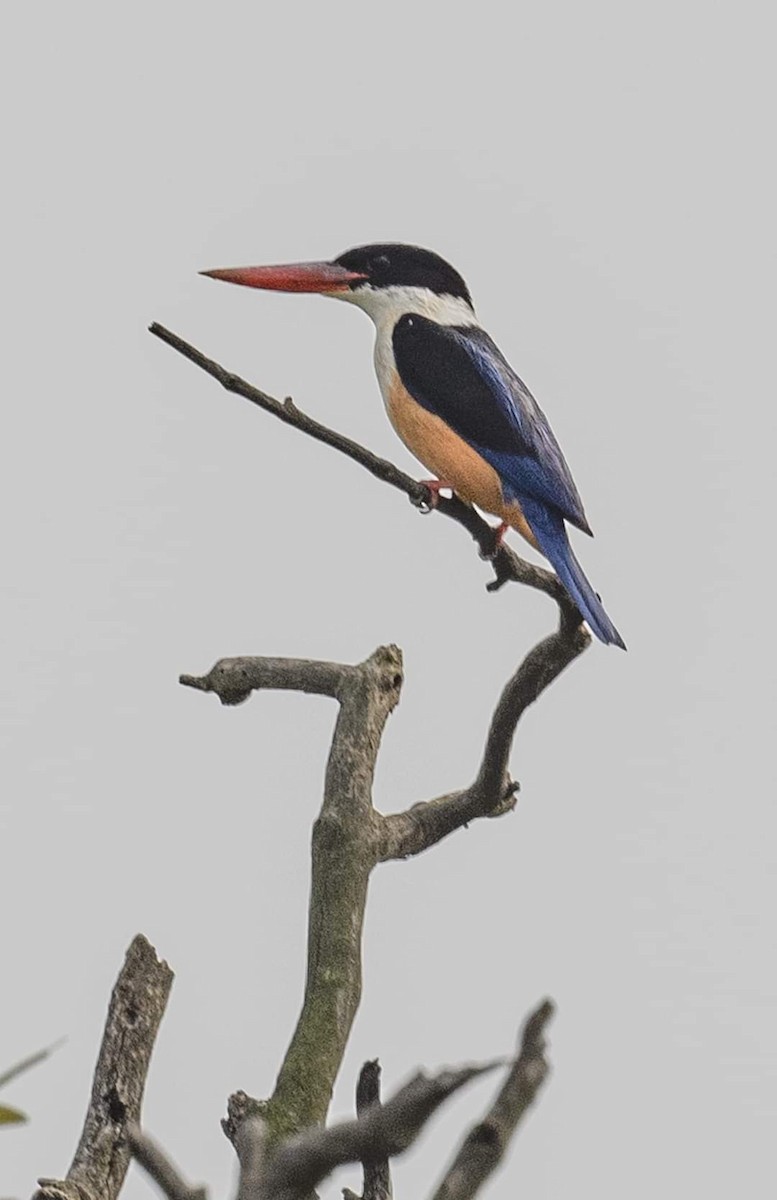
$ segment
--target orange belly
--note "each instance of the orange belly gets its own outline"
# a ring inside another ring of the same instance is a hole
[[[493,514],[520,533],[536,549],[536,540],[518,503],[505,501],[498,474],[491,465],[440,418],[422,407],[408,393],[395,372],[386,401],[389,417],[396,432],[414,456],[439,479],[449,484],[461,499]]]

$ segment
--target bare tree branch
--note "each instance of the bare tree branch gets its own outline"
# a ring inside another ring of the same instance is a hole
[[[324,1129],[316,1126],[269,1146],[266,1107],[240,1092],[230,1098],[227,1117],[222,1124],[236,1148],[241,1166],[237,1200],[305,1200],[337,1166],[360,1161],[364,1166],[363,1200],[391,1200],[388,1160],[408,1149],[439,1105],[474,1078],[505,1064],[501,1061],[446,1070],[430,1077],[420,1072],[382,1106],[379,1097],[379,1068],[376,1060],[363,1066],[357,1090],[357,1119]],[[487,1115],[469,1131],[432,1200],[471,1200],[499,1164],[518,1125],[535,1099],[550,1069],[545,1057],[544,1030],[554,1010],[552,1002],[546,999],[525,1022],[519,1053]],[[188,1186],[163,1151],[134,1125],[128,1125],[125,1136],[133,1154],[169,1200],[205,1200],[205,1190]],[[359,1200],[349,1189],[344,1189],[345,1200]]]
[[[534,1101],[549,1072],[549,1067],[545,1055],[544,1030],[554,1011],[553,1003],[546,999],[528,1019],[524,1027],[519,1054],[490,1110],[482,1121],[475,1125],[464,1140],[455,1158],[433,1196],[433,1200],[471,1200],[501,1162],[518,1124]]]
[[[591,642],[590,633],[575,619],[567,619],[563,610],[559,629],[532,649],[505,686],[493,716],[476,780],[467,788],[416,804],[403,812],[382,816],[375,813],[368,828],[376,834],[375,856],[378,862],[415,856],[477,818],[500,816],[514,808],[518,786],[509,779],[508,764],[516,727],[523,713]],[[307,660],[240,657],[219,660],[205,676],[181,675],[181,684],[217,694],[223,704],[236,704],[245,700],[254,689],[290,689],[340,698],[353,684],[359,669],[348,665]]]
[[[375,477],[407,495],[415,506],[428,510],[434,504],[435,510],[454,520],[469,532],[477,544],[482,556],[491,560],[495,577],[487,588],[494,591],[510,580],[543,592],[551,596],[568,616],[582,620],[554,573],[524,560],[504,543],[495,553],[495,531],[474,509],[456,497],[439,496],[436,503],[429,489],[387,461],[382,459],[352,440],[314,420],[299,409],[289,397],[282,402],[262,391],[207,357],[177,335],[155,322],[149,328],[150,332],[215,379],[228,391],[240,396],[289,425],[337,450],[366,469]]]
[[[493,718],[478,776],[470,787],[415,805],[404,813],[388,815],[380,826],[379,861],[406,858],[421,852],[477,817],[501,815],[514,807],[516,787],[508,776],[508,760],[517,723],[526,707],[590,644],[590,637],[575,606],[553,573],[523,560],[504,544],[495,552],[494,530],[474,509],[457,498],[440,496],[435,509],[462,525],[476,541],[482,555],[490,558],[495,574],[490,591],[511,579],[544,592],[555,600],[560,610],[560,628],[529,654],[505,688]],[[150,332],[233,392],[302,432],[334,448],[365,468],[375,477],[406,494],[419,507],[429,507],[433,499],[428,488],[352,440],[308,417],[288,397],[283,403],[234,374],[161,325],[153,323]],[[335,694],[336,683],[302,688],[298,682],[268,683],[260,681],[252,685],[240,675],[249,662],[264,664],[257,671],[272,670],[277,660],[228,660],[230,679],[224,678],[224,661],[202,680],[183,675],[181,683],[219,693],[223,703],[240,703],[253,686],[284,686]],[[301,664],[307,673],[310,664]]]
[[[440,497],[435,508],[463,526],[475,540],[483,556],[490,557],[495,575],[489,591],[512,579],[542,591],[555,599],[560,611],[560,628],[531,651],[505,686],[492,718],[477,776],[469,788],[412,807],[405,813],[383,816],[373,810],[373,775],[385,722],[398,700],[402,681],[401,653],[394,647],[383,647],[357,667],[289,659],[223,658],[204,677],[181,675],[181,684],[217,694],[224,705],[241,703],[255,690],[280,687],[337,698],[340,708],[327,765],[323,805],[313,832],[307,976],[302,1010],[270,1099],[259,1102],[239,1093],[232,1098],[225,1128],[241,1159],[240,1200],[308,1196],[315,1184],[340,1162],[363,1161],[365,1174],[364,1200],[384,1200],[391,1194],[387,1159],[410,1143],[428,1114],[408,1122],[412,1096],[429,1098],[430,1081],[420,1077],[382,1108],[377,1101],[365,1108],[364,1091],[369,1078],[362,1072],[362,1110],[355,1123],[321,1130],[360,998],[362,928],[369,876],[377,862],[417,854],[476,817],[499,815],[512,809],[517,786],[509,777],[508,763],[517,724],[526,708],[591,642],[579,613],[553,573],[524,561],[506,546],[497,547],[493,528],[472,508],[455,497]],[[154,323],[151,332],[217,380],[223,386],[304,433],[338,450],[423,508],[433,506],[430,489],[356,443],[303,414],[288,397],[283,403],[233,374],[169,331]],[[531,1040],[525,1037],[517,1078],[525,1085],[531,1074],[527,1065]],[[551,1012],[534,1016],[539,1029]],[[459,1071],[450,1091],[466,1080]]]
[[[142,935],[137,935],[131,943],[113,991],[94,1075],[92,1094],[79,1144],[66,1180],[40,1179],[36,1200],[117,1200],[131,1158],[124,1134],[128,1124],[139,1124],[144,1087],[156,1036],[167,1002],[174,975],[167,963],[159,960],[153,947]]]
[[[326,770],[323,806],[313,829],[307,977],[302,1011],[266,1111],[273,1138],[323,1123],[361,995],[362,930],[369,877],[375,862],[375,815],[372,805],[373,776],[385,723],[398,701],[403,680],[402,655],[395,645],[380,648],[350,674],[340,693],[340,708]]]
[[[223,703],[234,704],[246,699],[253,689],[284,688],[336,697],[340,705],[326,770],[323,804],[313,832],[307,980],[302,1010],[272,1095],[261,1110],[272,1142],[325,1120],[333,1088],[361,995],[361,940],[368,881],[376,859],[378,817],[372,806],[373,775],[385,722],[398,701],[403,678],[401,653],[395,646],[382,647],[358,666],[290,659],[237,658],[220,660],[205,677],[182,676],[181,683],[217,694]]]
[[[204,1187],[187,1185],[176,1167],[157,1143],[137,1126],[130,1123],[125,1130],[126,1140],[133,1157],[169,1200],[206,1200],[207,1192]]]
[[[385,1105],[380,1105],[377,1062],[364,1064],[358,1085],[356,1121],[322,1129],[361,995],[361,940],[369,876],[377,862],[417,854],[475,817],[498,815],[512,808],[517,787],[509,778],[508,761],[517,724],[526,708],[591,641],[579,614],[554,575],[495,545],[494,532],[476,511],[456,498],[440,498],[436,508],[466,528],[495,569],[491,590],[512,579],[550,594],[560,608],[560,628],[530,652],[503,690],[492,719],[478,775],[470,787],[387,817],[375,812],[372,797],[374,770],[386,721],[398,701],[403,679],[401,652],[394,646],[382,647],[358,666],[294,659],[244,657],[220,660],[204,677],[181,675],[182,685],[216,694],[224,705],[240,704],[255,690],[287,689],[336,698],[339,711],[328,758],[322,807],[313,831],[307,975],[302,1010],[270,1099],[261,1103],[239,1092],[231,1098],[225,1129],[238,1153],[241,1171],[237,1200],[303,1200],[338,1164],[361,1161],[364,1169],[364,1200],[391,1200],[389,1158],[409,1147],[430,1115],[449,1095],[495,1064],[415,1077]],[[138,1128],[149,1059],[174,976],[141,935],[134,939],[114,989],[94,1077],[92,1097],[78,1148],[66,1180],[41,1179],[36,1200],[116,1200],[132,1154],[170,1200],[205,1200],[205,1189],[189,1187],[163,1151]],[[434,1200],[467,1200],[496,1167],[516,1126],[547,1075],[542,1034],[553,1007],[546,1001],[527,1023],[519,1056],[486,1119],[470,1132]],[[364,448],[301,413],[289,398],[283,404],[232,374],[156,324],[151,331],[231,390],[309,435],[339,450],[424,508],[433,502],[430,490]]]
[[[560,629],[532,650],[506,686],[494,713],[478,775],[470,788],[417,805],[403,813],[384,816],[374,810],[372,800],[373,775],[384,725],[400,694],[403,661],[396,647],[382,647],[358,667],[289,659],[238,658],[221,660],[203,677],[182,676],[182,682],[217,694],[224,703],[238,703],[256,689],[281,687],[335,696],[341,704],[327,766],[323,807],[314,827],[307,975],[303,1008],[270,1100],[262,1103],[261,1116],[267,1122],[271,1146],[310,1126],[323,1123],[361,995],[361,938],[369,875],[378,861],[415,855],[474,818],[501,814],[513,807],[517,786],[509,780],[507,764],[516,724],[524,710],[591,641],[583,626],[562,616]]]
[[[355,669],[347,665],[318,661],[287,658],[238,657],[219,660],[204,677],[181,675],[179,681],[182,685],[216,694],[224,705],[237,705],[247,699],[253,690],[291,690],[311,694],[325,695],[338,699],[345,683],[351,678]]]
[[[372,1106],[356,1121],[334,1125],[326,1129],[311,1129],[286,1141],[268,1161],[260,1194],[278,1200],[296,1200],[306,1196],[340,1164],[387,1159],[403,1152],[412,1144],[427,1121],[442,1103],[471,1080],[501,1065],[501,1061],[449,1070],[430,1077],[420,1072],[382,1106]]]
[[[478,775],[469,788],[416,804],[403,812],[384,816],[380,828],[381,843],[378,855],[381,861],[411,857],[424,851],[454,831],[478,818],[502,815],[514,807],[517,785],[511,782],[508,771],[509,757],[517,724],[526,709],[590,643],[591,637],[586,628],[575,621],[567,622],[563,617],[559,630],[536,646],[526,657],[504,688],[491,722]]]
[[[344,1200],[392,1200],[392,1190],[389,1160],[386,1156],[380,1159],[367,1158],[362,1160],[363,1172],[363,1185],[361,1199],[348,1189],[343,1189]],[[356,1106],[357,1116],[361,1118],[372,1108],[380,1106],[380,1066],[377,1059],[365,1062],[361,1069],[356,1090]]]
[[[240,1175],[236,1200],[253,1200],[263,1194],[262,1183],[266,1161],[267,1135],[267,1126],[263,1118],[254,1113],[247,1116],[236,1129],[234,1143],[240,1165]]]

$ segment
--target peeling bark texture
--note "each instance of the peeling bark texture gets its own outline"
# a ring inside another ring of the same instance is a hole
[[[128,1124],[139,1124],[144,1087],[156,1035],[165,1010],[174,974],[165,962],[159,960],[153,947],[141,934],[132,940],[112,994],[105,1028],[94,1075],[92,1094],[78,1148],[65,1180],[40,1179],[36,1200],[117,1200],[131,1158],[124,1134]]]
[[[262,391],[207,357],[177,335],[155,322],[149,328],[150,332],[219,382],[226,390],[240,396],[289,425],[337,450],[366,469],[375,477],[407,495],[415,506],[427,512],[433,510],[454,520],[469,532],[475,541],[482,557],[491,561],[495,578],[486,586],[491,592],[511,581],[542,591],[555,600],[567,620],[580,624],[582,618],[553,572],[537,566],[523,559],[506,545],[496,548],[495,531],[474,509],[456,497],[433,496],[429,488],[352,440],[314,420],[299,409],[289,397],[282,402]]]
[[[524,1027],[519,1054],[489,1112],[468,1134],[434,1195],[432,1200],[471,1200],[500,1163],[520,1121],[534,1101],[549,1072],[549,1067],[545,1055],[544,1030],[554,1011],[552,1002],[545,1000],[528,1019]]]

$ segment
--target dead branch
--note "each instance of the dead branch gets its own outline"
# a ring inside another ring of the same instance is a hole
[[[379,1159],[367,1158],[362,1160],[363,1174],[362,1196],[358,1197],[348,1189],[343,1189],[344,1200],[392,1200],[392,1190],[389,1160],[387,1156]],[[377,1059],[365,1062],[360,1072],[356,1090],[356,1107],[357,1117],[361,1118],[373,1107],[379,1107],[381,1103],[380,1092],[380,1066]]]
[[[559,629],[532,649],[505,686],[492,718],[478,772],[470,787],[415,804],[403,812],[385,815],[373,812],[363,832],[372,833],[376,839],[371,850],[376,861],[403,859],[420,853],[477,818],[500,816],[514,808],[518,786],[509,778],[508,763],[516,728],[523,713],[590,643],[590,633],[575,620],[566,621],[563,616]],[[339,699],[352,683],[359,668],[339,664],[290,659],[240,658],[220,659],[205,676],[182,675],[180,681],[184,685],[216,694],[223,704],[237,704],[247,699],[253,689],[281,688],[328,695]],[[395,686],[401,685],[401,664]],[[399,652],[391,646],[388,651],[398,656]]]
[[[345,665],[326,662],[286,658],[263,658],[240,657],[221,660],[203,677],[180,675],[179,682],[183,685],[203,691],[215,693],[224,705],[237,705],[247,699],[253,690],[291,690],[309,694],[325,695],[338,700],[345,684],[352,676],[354,668]]]
[[[187,1185],[176,1167],[157,1143],[136,1125],[129,1124],[125,1131],[126,1141],[133,1157],[169,1200],[206,1200],[207,1192],[203,1187]]]
[[[337,450],[366,469],[375,477],[407,495],[415,506],[428,511],[433,506],[433,498],[429,489],[389,462],[377,456],[356,442],[316,421],[300,410],[289,397],[282,402],[253,386],[239,376],[229,371],[169,330],[154,321],[149,328],[150,332],[215,379],[228,391],[240,396],[289,425]],[[580,623],[581,617],[554,574],[523,559],[504,543],[495,553],[495,531],[473,508],[455,497],[440,496],[433,509],[461,524],[476,542],[482,557],[491,561],[495,577],[487,586],[492,592],[510,580],[541,591],[554,599],[568,619]]]
[[[415,805],[405,812],[387,817],[381,827],[382,843],[377,854],[381,861],[414,856],[478,817],[500,815],[513,807],[516,788],[508,775],[508,761],[516,726],[527,706],[590,644],[591,638],[577,610],[553,573],[529,563],[504,544],[495,554],[494,529],[473,508],[456,498],[439,497],[435,509],[462,525],[476,541],[482,556],[490,558],[496,577],[488,587],[493,590],[510,579],[547,593],[557,602],[560,614],[560,628],[530,653],[507,684],[493,717],[478,776],[470,787]],[[150,332],[218,381],[227,390],[238,395],[300,431],[336,449],[369,471],[375,477],[406,494],[416,506],[429,508],[433,500],[428,488],[354,441],[308,417],[288,397],[283,403],[231,372],[158,323],[151,324]],[[209,675],[199,680],[185,675],[180,682],[217,693],[225,705],[244,701],[251,687],[247,677],[242,687],[241,672],[253,661],[253,671],[271,672],[274,660],[227,660],[231,685],[217,675],[226,665],[219,662]],[[337,685],[304,688],[334,695]],[[253,686],[296,686],[291,681],[274,685],[259,678]],[[332,664],[318,664],[321,671],[333,670]]]
[[[263,1184],[267,1157],[267,1127],[264,1119],[253,1112],[245,1118],[237,1127],[233,1139],[240,1166],[239,1184],[236,1200],[252,1200],[266,1194]]]
[[[549,1067],[545,1055],[544,1029],[553,1013],[553,1003],[546,999],[528,1019],[524,1027],[519,1054],[489,1112],[466,1136],[454,1160],[434,1194],[432,1200],[471,1200],[500,1163],[519,1123],[535,1099],[549,1072]]]
[[[382,1106],[379,1101],[377,1062],[366,1063],[358,1081],[358,1119],[324,1128],[313,1127],[269,1147],[263,1107],[241,1092],[230,1098],[224,1128],[237,1150],[241,1168],[237,1200],[305,1200],[336,1167],[358,1161],[365,1165],[363,1200],[391,1200],[388,1161],[410,1148],[433,1113],[452,1095],[475,1078],[504,1064],[500,1061],[445,1070],[431,1076],[419,1072]],[[524,1027],[520,1051],[486,1117],[470,1131],[432,1200],[471,1200],[501,1160],[517,1126],[535,1098],[549,1071],[545,1055],[544,1030],[554,1010],[547,999],[530,1015]],[[130,1128],[128,1138],[132,1151],[169,1200],[204,1200],[203,1191],[188,1187],[163,1151],[137,1129]],[[359,1200],[349,1189],[344,1189],[345,1200]]]
[[[407,858],[421,853],[451,833],[478,818],[500,816],[513,808],[518,785],[511,781],[508,770],[509,757],[518,722],[526,709],[590,643],[591,638],[585,627],[575,622],[566,623],[563,618],[559,630],[538,644],[526,657],[504,688],[491,721],[478,774],[470,787],[416,804],[403,812],[384,816],[380,828],[382,839],[379,855],[381,861]]]
[[[267,1164],[260,1195],[278,1200],[302,1200],[338,1166],[349,1163],[388,1159],[402,1153],[413,1143],[425,1124],[441,1104],[471,1080],[502,1064],[498,1062],[447,1070],[430,1077],[420,1072],[382,1106],[371,1106],[355,1121],[333,1125],[326,1129],[311,1129],[290,1139],[278,1148]]]
[[[369,876],[376,861],[376,817],[372,804],[373,775],[385,723],[398,700],[403,678],[401,653],[395,646],[382,647],[358,666],[289,659],[223,658],[204,677],[182,676],[182,684],[216,694],[224,704],[240,703],[254,690],[281,688],[326,695],[338,700],[340,706],[326,770],[323,804],[313,832],[307,978],[302,1010],[272,1095],[262,1111],[272,1142],[325,1120],[333,1088],[361,996],[361,940]]]
[[[469,1067],[431,1077],[419,1075],[383,1106],[378,1102],[377,1071],[362,1073],[356,1121],[322,1129],[360,997],[362,928],[369,875],[377,862],[419,853],[474,817],[499,815],[512,807],[517,786],[509,778],[508,761],[517,724],[526,708],[591,641],[578,613],[554,575],[523,560],[506,547],[495,548],[493,529],[471,508],[455,498],[440,498],[437,509],[466,528],[495,569],[491,590],[512,579],[550,594],[560,608],[560,628],[531,651],[505,686],[494,713],[477,775],[470,788],[414,806],[406,812],[385,817],[374,810],[371,787],[385,722],[398,701],[403,678],[401,654],[395,646],[383,647],[358,666],[289,659],[248,658],[222,659],[204,676],[181,675],[183,685],[216,694],[224,704],[240,704],[255,690],[281,688],[329,696],[340,704],[329,755],[322,807],[313,832],[307,976],[302,1010],[269,1101],[259,1102],[239,1092],[232,1098],[224,1128],[237,1150],[241,1168],[238,1200],[301,1200],[338,1165],[351,1161],[364,1164],[364,1200],[386,1200],[390,1196],[389,1159],[413,1142],[429,1115],[451,1094],[488,1067]],[[521,1052],[486,1120],[472,1130],[438,1191],[438,1200],[473,1195],[501,1158],[508,1139],[548,1073],[541,1033],[553,1009],[547,1001],[526,1024]],[[190,1188],[159,1148],[137,1129],[147,1055],[136,1102],[120,1096],[107,1137],[112,1162],[118,1146],[125,1154],[115,1178],[95,1188],[89,1172],[99,1157],[88,1121],[71,1173],[83,1167],[85,1183],[71,1178],[40,1193],[41,1200],[115,1200],[131,1150],[171,1200],[202,1200],[202,1190]],[[301,413],[289,398],[283,404],[235,376],[162,327],[153,324],[152,332],[234,392],[312,437],[339,450],[422,507],[431,504],[430,490],[362,447]],[[476,1165],[464,1171],[470,1146]],[[107,1094],[97,1095],[97,1073],[93,1106]]]
[[[94,1075],[92,1094],[79,1144],[65,1180],[40,1179],[36,1200],[116,1200],[124,1180],[130,1159],[130,1151],[125,1138],[126,1126],[139,1124],[144,1087],[156,1036],[167,1002],[174,975],[167,963],[159,960],[153,947],[142,935],[137,935],[131,943],[113,991]]]
[[[513,807],[516,785],[508,778],[507,763],[516,725],[526,708],[588,644],[590,637],[579,623],[562,619],[559,630],[532,650],[505,687],[493,717],[478,774],[470,788],[414,806],[405,812],[384,816],[373,808],[372,783],[383,727],[398,699],[403,678],[401,654],[395,646],[383,647],[358,666],[287,659],[238,658],[221,660],[203,677],[183,675],[181,683],[215,694],[226,704],[244,701],[253,689],[289,688],[333,696],[341,704],[327,766],[323,806],[314,827],[307,973],[304,1005],[271,1098],[262,1108],[272,1146],[294,1133],[323,1123],[361,995],[361,938],[369,877],[376,863],[417,854],[476,817],[500,815]]]

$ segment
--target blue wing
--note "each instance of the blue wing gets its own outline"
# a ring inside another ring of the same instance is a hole
[[[605,643],[626,646],[583,571],[569,543],[565,520],[590,533],[580,497],[558,444],[539,406],[490,338],[479,328],[440,325],[420,315],[407,314],[398,321],[391,336],[397,369],[405,388],[421,406],[441,418],[497,471],[506,500],[517,500],[538,544],[555,569],[560,580],[597,637]]]
[[[398,372],[405,387],[418,403],[441,418],[488,461],[499,474],[506,500],[530,497],[557,510],[567,520],[587,533],[591,533],[572,475],[545,416],[536,401],[488,335],[478,327],[441,325],[417,314],[407,314],[398,321],[391,337]]]

